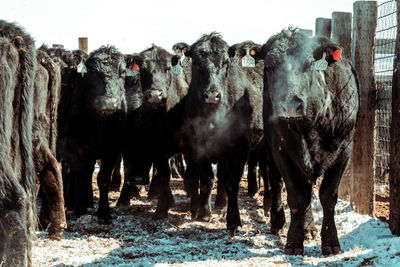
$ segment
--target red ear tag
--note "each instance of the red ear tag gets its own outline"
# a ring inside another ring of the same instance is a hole
[[[330,54],[334,57],[332,58],[336,61],[339,61],[341,57],[342,50],[338,49],[333,52],[330,52]]]
[[[238,56],[239,62],[240,64],[242,61],[242,57]]]
[[[131,72],[134,72],[139,70],[139,67],[136,63],[135,61],[132,67]]]

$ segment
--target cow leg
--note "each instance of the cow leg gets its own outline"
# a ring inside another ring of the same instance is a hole
[[[85,200],[84,202],[87,208],[93,208],[94,206],[93,193],[92,182],[92,178],[95,167],[95,160],[94,160],[90,162],[85,166],[84,172],[83,187]]]
[[[271,207],[270,211],[271,217],[271,234],[279,234],[281,231],[285,223],[285,219],[284,206],[282,200],[282,194],[283,180],[281,175],[275,164],[272,160],[268,160],[268,175],[269,181],[271,188]],[[264,186],[267,187],[265,180]],[[264,204],[265,202],[265,194],[264,196]]]
[[[192,220],[194,220],[197,216],[200,202],[199,201],[199,192],[198,194],[199,186],[199,179],[197,174],[196,176],[196,172],[194,164],[191,160],[188,160],[187,168],[185,173],[185,177],[184,177],[188,195],[189,195],[190,199],[190,209]]]
[[[243,173],[244,169],[247,159],[247,151],[245,147],[241,146],[237,146],[235,150],[227,153],[229,156],[220,161],[217,168],[222,168],[224,176],[223,178],[224,186],[228,196],[227,221],[227,228],[232,236],[236,233],[238,227],[242,225],[241,223],[238,204],[238,195],[240,180]]]
[[[211,162],[207,160],[203,160],[197,165],[196,170],[199,175],[200,179],[200,188],[199,203],[199,207],[197,216],[197,220],[205,221],[209,221],[211,217],[211,192],[214,178],[214,174],[212,170],[212,166]]]
[[[183,154],[179,154],[175,156],[176,161],[177,165],[177,169],[180,177],[184,177],[185,171],[184,161]]]
[[[63,188],[61,173],[58,163],[56,159],[51,153],[48,149],[42,148],[41,153],[45,154],[46,161],[44,165],[40,171],[39,169],[39,179],[46,199],[48,204],[49,213],[50,221],[50,226],[48,230],[49,238],[56,240],[61,240],[63,231],[67,226],[64,207]]]
[[[169,207],[174,203],[172,194],[169,183],[170,181],[170,171],[169,166],[168,159],[164,159],[156,162],[157,173],[159,176],[158,184],[159,186],[159,195],[158,199],[157,208],[154,215],[153,219],[163,219],[167,218],[168,214]]]
[[[287,190],[287,197],[291,215],[291,220],[289,228],[287,235],[287,240],[285,248],[284,253],[290,255],[302,255],[304,250],[303,241],[304,243],[304,222],[306,209],[310,205],[311,201],[311,195],[312,185],[308,183],[306,177],[300,177],[297,175],[292,174],[285,176],[285,183]]]
[[[121,170],[121,162],[122,158],[120,154],[115,164],[113,169],[111,181],[110,188],[111,191],[116,191],[117,193],[120,189],[121,181],[122,180],[121,175],[120,168]]]
[[[248,197],[252,197],[256,194],[258,190],[257,177],[257,167],[258,155],[258,151],[252,151],[249,153],[248,162],[248,172],[247,176],[248,184]]]
[[[40,230],[46,230],[49,223],[50,223],[50,219],[48,202],[44,194],[43,189],[44,188],[40,187],[40,183],[38,180],[39,184],[39,192],[37,195],[39,199],[40,197],[41,202],[39,216],[39,226],[38,226]]]
[[[155,167],[155,165],[153,165],[153,173],[151,181],[149,186],[148,197],[150,199],[157,199],[160,193],[160,180],[161,180],[159,172]]]
[[[151,168],[152,162],[151,160],[141,158],[136,155],[137,151],[131,151],[124,149],[122,157],[124,161],[124,181],[120,196],[117,203],[117,206],[129,206],[131,199],[135,197],[140,198],[140,191],[136,184],[136,179],[138,176],[140,181],[149,181],[149,173]]]
[[[4,192],[7,194],[4,201],[0,201],[0,209],[3,213],[0,217],[0,265],[5,266],[27,266],[29,259],[29,246],[30,238],[27,227],[27,214],[26,212],[28,204],[26,200],[27,196],[20,185],[17,184],[17,178],[6,178],[5,181],[11,181],[11,187],[6,187]],[[5,175],[4,170],[0,167],[0,172]],[[9,202],[13,199],[16,201]]]
[[[270,170],[267,166],[267,161],[265,153],[265,151],[261,150],[260,149],[258,154],[259,158],[258,160],[259,164],[259,170],[260,174],[258,174],[262,177],[264,184],[263,207],[264,211],[264,216],[268,216],[269,213],[272,205],[272,193],[270,187],[269,175],[268,171]]]
[[[224,184],[224,180],[223,180],[225,176],[223,172],[226,169],[218,167],[217,172],[217,192],[214,205],[216,212],[224,214],[225,212],[226,214],[227,200],[227,195]]]
[[[179,172],[178,169],[178,161],[177,156],[172,156],[174,157],[171,157],[169,161],[171,172],[172,177],[176,178],[180,178],[181,177]]]
[[[337,254],[341,252],[340,244],[338,239],[336,225],[335,226],[334,216],[335,204],[336,206],[338,195],[338,187],[342,176],[347,166],[349,160],[349,156],[350,152],[345,151],[338,158],[335,162],[330,168],[326,170],[319,192],[320,199],[323,209],[323,221],[321,230],[322,252],[323,255]]]
[[[99,201],[99,205],[97,213],[98,217],[100,223],[109,224],[112,222],[108,196],[111,176],[112,171],[115,163],[118,157],[118,151],[111,151],[107,156],[101,159],[101,165],[97,180],[98,185],[100,194]]]

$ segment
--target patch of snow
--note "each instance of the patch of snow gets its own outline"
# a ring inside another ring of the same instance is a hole
[[[156,201],[149,201],[142,189],[140,199],[132,200],[130,207],[120,208],[114,207],[118,194],[111,195],[113,222],[110,226],[97,223],[96,209],[90,209],[89,213],[76,220],[68,220],[68,230],[61,241],[48,240],[46,232],[39,232],[33,251],[33,266],[194,266],[339,266],[358,266],[362,265],[379,266],[400,266],[400,238],[392,235],[387,224],[368,216],[355,213],[348,202],[339,200],[336,206],[335,220],[343,253],[332,256],[322,256],[319,233],[314,240],[306,240],[304,244],[304,256],[288,256],[283,253],[288,225],[287,223],[279,237],[270,233],[269,217],[264,216],[261,194],[257,194],[254,199],[246,196],[247,183],[242,182],[239,199],[240,212],[243,225],[235,237],[231,237],[227,234],[225,216],[213,214],[210,222],[202,222],[192,221],[189,210],[189,200],[182,188],[181,179],[172,179],[171,183],[176,203],[170,210],[168,219],[159,222],[151,219],[156,206]],[[320,232],[322,221],[322,208],[318,199],[313,199],[312,204],[316,226]],[[290,220],[287,206],[285,219]]]

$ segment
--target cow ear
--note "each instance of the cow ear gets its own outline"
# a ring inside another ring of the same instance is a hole
[[[233,44],[235,45],[230,46],[228,50],[229,57],[232,58],[236,55],[236,51],[237,47],[238,44]]]
[[[250,50],[249,52],[252,57],[256,60],[259,60],[263,58],[262,55],[262,49],[261,45],[254,45]]]
[[[144,66],[144,58],[141,56],[137,54],[133,54],[135,55],[132,55],[130,62],[127,62],[127,67],[132,67],[135,63],[137,64],[139,68],[143,68]]]
[[[342,60],[342,56],[343,48],[337,44],[330,41],[327,41],[318,46],[313,52],[313,56],[315,60],[320,60],[323,56],[324,52],[326,56],[325,59],[328,63],[328,65],[334,64],[334,63],[339,61]]]
[[[177,55],[175,55],[171,57],[171,64],[172,66],[176,66],[178,64],[179,60],[179,59]]]

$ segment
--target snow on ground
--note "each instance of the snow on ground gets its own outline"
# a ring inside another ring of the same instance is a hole
[[[400,238],[392,235],[387,224],[371,217],[354,213],[348,202],[339,201],[336,207],[336,224],[343,253],[331,257],[322,256],[320,248],[320,236],[305,242],[304,256],[285,256],[283,252],[288,224],[280,236],[270,234],[269,218],[264,216],[261,193],[254,198],[246,197],[246,183],[242,182],[239,201],[241,217],[243,226],[235,237],[230,237],[227,233],[224,216],[215,213],[210,222],[202,222],[192,221],[189,212],[189,200],[183,192],[181,179],[171,179],[176,205],[170,210],[168,219],[164,221],[153,221],[151,217],[156,205],[156,201],[147,200],[146,191],[142,188],[141,199],[131,200],[131,207],[121,208],[114,207],[119,194],[113,193],[110,197],[114,219],[111,225],[98,225],[94,209],[77,220],[68,220],[69,226],[62,241],[48,240],[46,232],[38,232],[38,237],[33,250],[33,266],[189,266],[349,266],[400,266]],[[312,200],[315,221],[319,231],[322,223],[322,209],[318,200]],[[288,208],[286,206],[286,218],[289,222]]]

